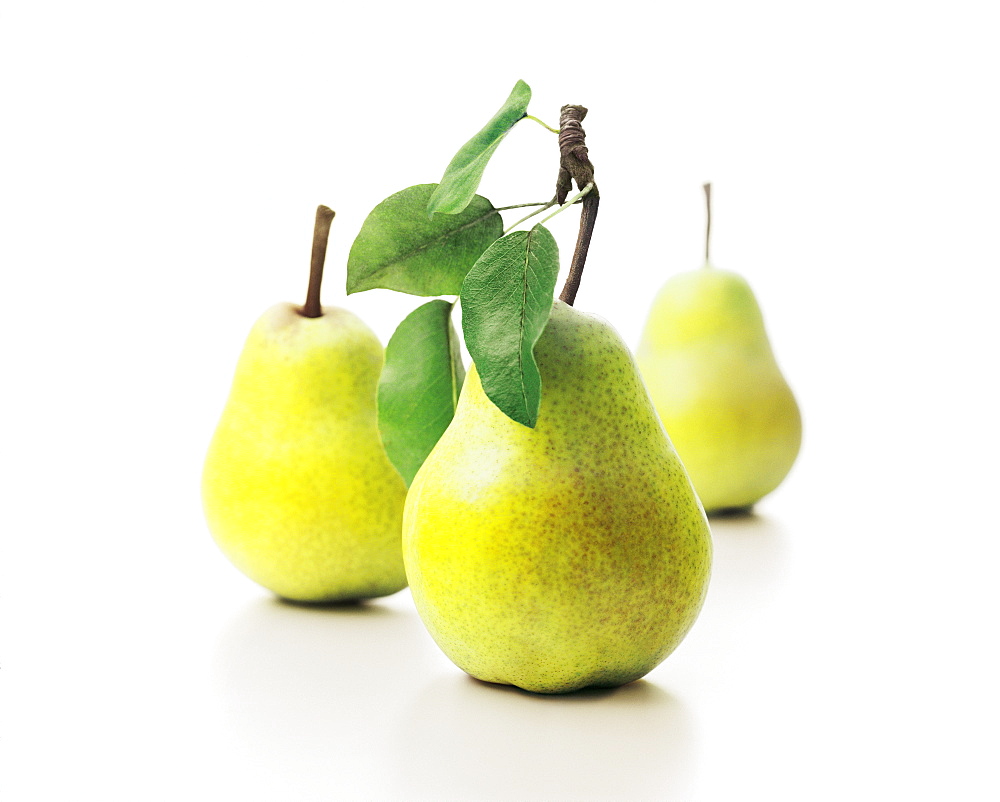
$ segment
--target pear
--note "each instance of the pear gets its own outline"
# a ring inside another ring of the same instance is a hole
[[[615,687],[644,676],[676,648],[695,620],[706,592],[711,556],[709,525],[688,477],[658,419],[626,345],[608,323],[556,300],[534,352],[543,383],[537,426],[532,429],[510,420],[485,396],[474,364],[467,375],[453,420],[415,476],[406,501],[403,528],[404,557],[414,602],[432,637],[455,664],[476,678],[542,693],[562,693],[590,686]]]
[[[672,276],[655,296],[635,357],[660,417],[687,470],[706,510],[711,514],[747,510],[779,486],[795,462],[801,443],[802,425],[799,407],[776,361],[757,300],[745,279],[736,273],[715,268],[709,260],[708,238],[711,228],[711,185],[705,184],[708,218],[704,267]]]
[[[307,305],[279,304],[268,309],[252,327],[238,362],[231,391],[206,456],[202,486],[204,510],[211,533],[226,556],[250,578],[284,599],[302,602],[335,602],[390,595],[406,585],[401,549],[401,519],[406,486],[384,451],[377,425],[376,392],[385,352],[375,334],[353,312],[319,304],[319,290],[332,211],[319,207]]]

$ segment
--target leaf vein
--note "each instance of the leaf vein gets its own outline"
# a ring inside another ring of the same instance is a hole
[[[418,254],[444,242],[461,232],[481,223],[493,214],[497,214],[496,210],[492,208],[478,217],[456,228],[446,230],[441,234],[408,251],[400,252],[392,256],[390,260],[370,270],[367,274],[370,279],[380,279],[396,266],[409,260]]]

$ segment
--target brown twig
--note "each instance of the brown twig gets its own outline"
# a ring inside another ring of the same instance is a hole
[[[703,185],[706,201],[706,223],[705,246],[705,265],[709,264],[710,260],[710,240],[712,217],[711,188],[711,183],[706,183]]]
[[[565,203],[573,184],[581,191],[590,185],[592,189],[583,197],[579,233],[568,275],[559,299],[572,306],[579,287],[595,225],[599,203],[599,195],[594,178],[594,167],[590,159],[582,122],[588,111],[585,107],[577,105],[566,105],[561,108],[559,141],[560,153],[560,166],[557,178],[556,200],[559,205]]]
[[[336,212],[321,204],[317,209],[315,221],[312,248],[309,283],[307,293],[306,302],[298,312],[305,317],[312,318],[317,318],[323,315],[320,298],[320,294],[327,247],[331,225]]]

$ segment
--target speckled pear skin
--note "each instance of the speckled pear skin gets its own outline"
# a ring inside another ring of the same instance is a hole
[[[401,522],[406,486],[385,453],[377,427],[376,392],[385,353],[375,334],[351,311],[327,306],[319,318],[302,317],[292,304],[278,304],[267,311],[252,328],[237,366],[232,389],[205,460],[202,487],[204,509],[209,527],[220,548],[241,571],[282,598],[303,602],[337,602],[389,595],[406,586],[401,547]]]
[[[662,421],[684,463],[703,504],[710,513],[750,507],[780,485],[794,464],[801,444],[802,425],[799,407],[776,361],[764,325],[762,313],[748,282],[735,273],[708,266],[671,276],[655,298],[635,356]]]
[[[534,350],[544,385],[536,429],[512,422],[485,397],[474,366],[468,373],[453,421],[418,472],[409,490],[404,515],[404,557],[415,605],[435,641],[458,666],[478,679],[542,693],[563,693],[591,686],[618,686],[644,676],[676,648],[694,622],[707,591],[712,545],[707,520],[688,478],[655,413],[628,348],[608,323],[556,300],[549,321]]]

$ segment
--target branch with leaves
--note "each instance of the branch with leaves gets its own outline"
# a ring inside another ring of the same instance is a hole
[[[561,300],[573,304],[596,220],[599,198],[581,122],[588,111],[581,106],[563,106],[560,118],[559,138],[560,162],[553,200],[498,208],[477,192],[488,162],[510,130],[524,119],[538,120],[527,113],[532,90],[519,80],[504,104],[488,123],[455,154],[439,183],[412,186],[385,199],[369,214],[351,248],[348,263],[347,292],[351,293],[380,288],[421,296],[458,296],[452,301],[436,299],[418,308],[403,321],[389,341],[379,393],[379,422],[386,450],[405,480],[410,481],[453,417],[465,373],[452,315],[456,302],[461,304],[463,338],[487,395],[508,417],[530,428],[536,425],[543,387],[533,353],[551,311],[559,269],[558,245],[543,223],[574,204],[582,205],[580,232]],[[532,206],[538,207],[505,230],[501,212]],[[554,206],[559,208],[525,230],[517,228]]]

